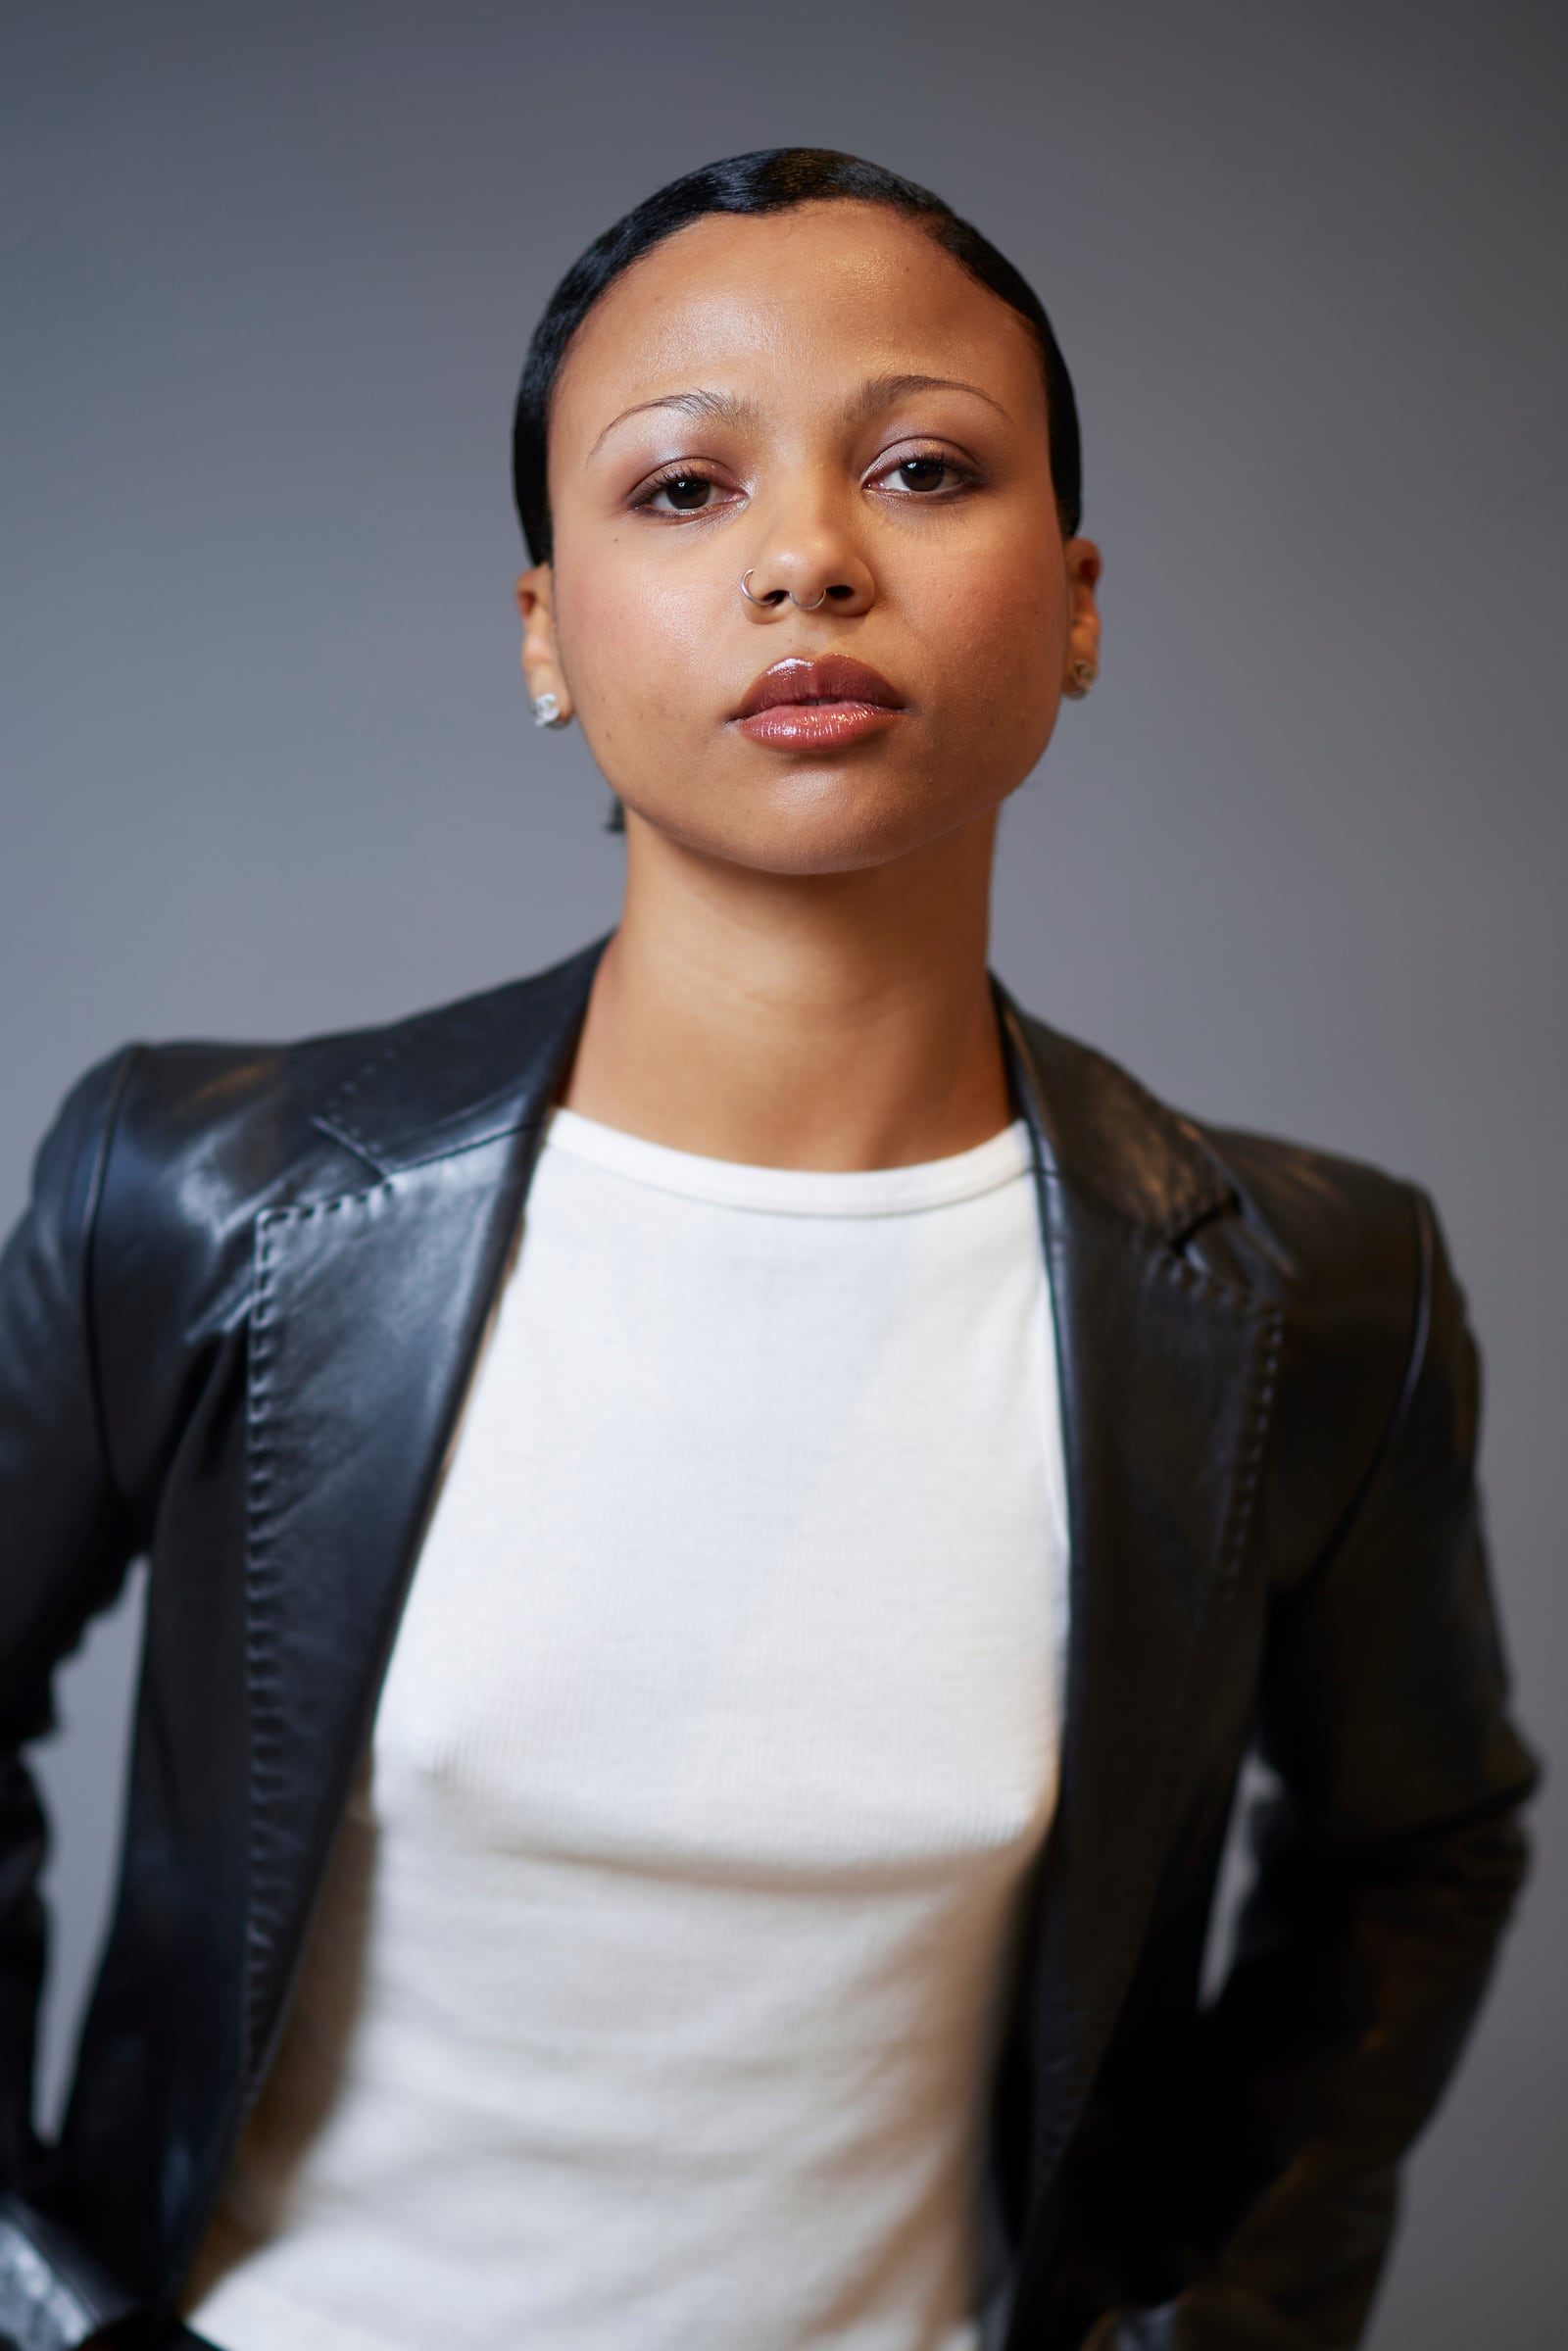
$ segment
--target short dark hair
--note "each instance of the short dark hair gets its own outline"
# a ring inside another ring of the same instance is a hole
[[[707,165],[661,186],[600,235],[567,270],[550,297],[530,341],[514,405],[513,431],[513,493],[530,558],[535,563],[549,561],[554,550],[547,471],[549,411],[556,383],[572,337],[599,298],[632,263],[675,231],[710,214],[758,215],[782,211],[815,200],[848,199],[880,205],[911,219],[977,279],[1024,318],[1039,348],[1047,397],[1050,466],[1062,536],[1075,536],[1081,521],[1081,447],[1074,390],[1046,310],[1023,275],[978,231],[935,193],[881,167],[836,150],[793,147],[753,151]],[[624,829],[618,800],[609,827]]]

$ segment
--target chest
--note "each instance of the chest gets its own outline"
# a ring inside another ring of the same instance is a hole
[[[932,1216],[756,1216],[612,1182],[565,1156],[545,1159],[469,1391],[405,1609],[376,1720],[376,1780],[382,1803],[443,1812],[448,1836],[585,1857],[817,1873],[898,1863],[964,1871],[1015,1857],[1038,1837],[1054,1796],[1066,1638],[1066,1515],[1049,1295],[1028,1186],[1017,1185]]]

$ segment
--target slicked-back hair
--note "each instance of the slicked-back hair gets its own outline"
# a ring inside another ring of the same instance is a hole
[[[1046,310],[1025,278],[982,234],[933,192],[886,169],[837,150],[795,147],[755,151],[709,164],[662,186],[603,232],[567,270],[551,296],[532,335],[519,382],[513,422],[513,485],[515,505],[531,562],[548,562],[554,552],[547,470],[548,427],[553,393],[570,342],[589,312],[619,275],[649,250],[693,221],[711,214],[753,216],[788,210],[812,201],[846,199],[879,205],[914,221],[974,277],[1024,318],[1039,348],[1046,389],[1051,475],[1062,537],[1073,537],[1080,527],[1082,500],[1079,422],[1072,384]],[[624,830],[618,800],[609,828]]]

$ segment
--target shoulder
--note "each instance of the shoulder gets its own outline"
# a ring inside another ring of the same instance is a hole
[[[34,1180],[35,1210],[91,1224],[96,1261],[152,1267],[172,1249],[221,1256],[231,1235],[248,1247],[258,1212],[306,1203],[373,1185],[384,1178],[364,1111],[393,1088],[399,1112],[439,1134],[452,1128],[463,1104],[492,1089],[510,1052],[529,1033],[528,1008],[554,1003],[550,984],[584,959],[580,955],[543,971],[384,1022],[326,1030],[281,1041],[192,1038],[128,1043],[93,1065],[73,1085],[37,1153]]]
[[[253,1296],[259,1220],[267,1211],[306,1206],[379,1188],[390,1176],[374,1146],[394,1112],[432,1153],[464,1147],[463,1101],[491,1109],[491,1131],[505,1131],[496,1078],[531,1033],[560,1027],[546,972],[384,1022],[275,1041],[186,1039],[127,1045],[94,1064],[73,1086],[38,1151],[27,1225],[33,1260],[46,1253],[64,1312],[84,1313],[118,1484],[134,1517],[150,1512],[169,1455],[200,1395],[237,1376]],[[469,1117],[467,1131],[476,1138],[483,1117]]]
[[[1196,1244],[1217,1270],[1236,1273],[1274,1303],[1280,1330],[1276,1457],[1289,1523],[1275,1530],[1281,1555],[1293,1550],[1293,1532],[1310,1535],[1297,1568],[1327,1544],[1404,1421],[1419,1378],[1442,1385],[1449,1439],[1431,1457],[1450,1459],[1474,1446],[1477,1355],[1434,1203],[1422,1184],[1363,1158],[1287,1138],[1215,1125],[1202,1130],[1232,1188],[1232,1209]],[[1348,1473],[1338,1511],[1320,1521],[1324,1464],[1333,1461]]]
[[[1330,1296],[1406,1295],[1420,1275],[1421,1226],[1431,1204],[1420,1184],[1370,1159],[1298,1138],[1231,1125],[1200,1115],[1162,1096],[1104,1051],[1022,1013],[1021,1028],[1044,1094],[1043,1119],[1063,1169],[1127,1218],[1152,1230],[1185,1254],[1286,1307]]]
[[[1430,1198],[1418,1181],[1370,1160],[1298,1139],[1197,1120],[1192,1123],[1227,1179],[1236,1248],[1285,1301],[1329,1294],[1351,1299],[1382,1296],[1407,1302],[1421,1283],[1424,1225],[1431,1213]]]
[[[429,1137],[432,1151],[451,1147],[490,1109],[496,1127],[538,1038],[555,1038],[602,945],[594,946],[527,975],[383,1022],[318,1032],[283,1041],[182,1039],[128,1046],[99,1068],[118,1071],[109,1151],[109,1188],[120,1200],[156,1215],[158,1201],[176,1208],[184,1186],[199,1194],[203,1220],[220,1210],[249,1220],[262,1207],[294,1205],[375,1182],[388,1172],[377,1139],[392,1118]]]
[[[1196,1273],[1200,1293],[1212,1287],[1267,1326],[1271,1337],[1258,1355],[1269,1413],[1271,1474],[1262,1510],[1276,1574],[1288,1582],[1320,1555],[1390,1445],[1419,1408],[1426,1425],[1421,1456],[1435,1464],[1464,1457],[1474,1442],[1477,1357],[1436,1209],[1422,1183],[1368,1158],[1290,1135],[1262,1132],[1206,1118],[1165,1100],[1105,1053],[1029,1020],[1030,1043],[1052,1105],[1047,1114],[1067,1168],[1145,1236],[1160,1256],[1172,1251]]]

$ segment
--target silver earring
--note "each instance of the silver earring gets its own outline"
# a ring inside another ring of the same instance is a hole
[[[531,706],[534,722],[538,727],[559,727],[568,722],[561,710],[560,699],[555,692],[546,692],[532,698]]]
[[[1086,695],[1098,674],[1095,664],[1087,659],[1080,659],[1071,664],[1068,681],[1064,690],[1071,698],[1078,699]]]

